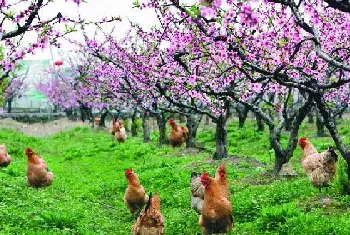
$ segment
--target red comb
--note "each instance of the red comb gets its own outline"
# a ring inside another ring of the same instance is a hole
[[[305,137],[303,137],[299,139],[299,144],[304,142],[308,139]]]
[[[204,172],[201,178],[202,179],[208,179],[209,177],[209,173],[208,172]]]
[[[26,148],[25,150],[25,154],[28,156],[34,154],[33,150],[29,148]]]
[[[125,172],[126,173],[132,173],[132,168],[128,168]]]

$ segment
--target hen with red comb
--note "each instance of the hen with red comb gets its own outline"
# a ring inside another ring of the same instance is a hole
[[[230,191],[229,184],[227,178],[226,171],[226,167],[224,163],[218,167],[215,174],[215,181],[216,179],[218,183],[221,188],[222,191],[228,200],[230,201]]]
[[[206,171],[201,177],[201,181],[204,187],[204,200],[201,215],[199,219],[199,224],[201,227],[204,234],[222,233],[226,233],[232,230],[233,226],[232,206],[217,179],[210,177]],[[224,167],[219,167],[220,169],[224,169]]]
[[[126,206],[133,215],[137,218],[138,214],[142,208],[147,202],[148,200],[148,196],[145,191],[144,187],[142,186],[138,177],[133,171],[131,168],[129,168],[125,170],[125,176],[128,182],[124,197],[124,202]]]
[[[300,138],[298,142],[299,146],[303,149],[305,148],[306,144],[308,141],[306,137],[301,137],[303,138]]]
[[[53,180],[53,173],[48,171],[48,168],[46,162],[31,149],[26,147],[25,152],[25,153],[28,159],[27,168],[27,181],[29,186],[32,187],[38,188],[39,187],[45,187],[50,186]]]
[[[322,187],[328,187],[329,183],[334,179],[336,168],[336,164],[338,157],[336,153],[332,147],[331,147],[324,151],[318,154],[318,152],[311,142],[308,141],[307,138],[304,137],[299,140],[299,144],[303,151],[302,154],[301,162],[305,172],[313,186],[319,188],[320,192]]]

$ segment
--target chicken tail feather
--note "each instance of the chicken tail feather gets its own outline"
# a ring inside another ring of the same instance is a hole
[[[191,178],[200,176],[202,174],[195,172],[191,172]]]
[[[338,158],[338,156],[336,152],[335,151],[334,147],[333,146],[329,146],[328,149],[328,150],[331,154],[331,156],[334,162],[337,162]]]
[[[145,210],[146,211],[148,211],[150,209],[152,200],[152,192],[150,192],[149,197],[149,199],[146,205]]]

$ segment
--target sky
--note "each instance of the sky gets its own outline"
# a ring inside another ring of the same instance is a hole
[[[141,10],[132,7],[133,0],[87,0],[78,7],[71,1],[66,2],[65,0],[58,0],[55,2],[48,5],[40,14],[41,19],[47,19],[56,15],[59,11],[65,16],[75,19],[77,19],[78,13],[79,12],[83,18],[92,21],[101,21],[103,17],[114,16],[119,16],[122,18],[122,22],[117,22],[115,30],[116,30],[116,37],[122,37],[127,32],[129,23],[128,18],[133,22],[140,24],[143,27],[149,28],[157,23],[156,15],[151,9]],[[38,50],[35,55],[30,55],[26,56],[25,60],[36,60],[51,59],[50,47],[42,51]],[[52,48],[53,59],[59,59],[61,53],[74,48],[68,43],[63,43],[61,49]],[[81,34],[69,35],[75,39],[81,39]],[[87,28],[88,33],[94,34],[94,29],[90,28]],[[25,39],[24,43],[29,42],[33,39],[29,36]],[[112,27],[110,23],[108,27]]]

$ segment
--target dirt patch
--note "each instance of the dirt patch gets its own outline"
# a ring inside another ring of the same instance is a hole
[[[204,152],[203,150],[196,148],[182,148],[180,149],[179,147],[178,151],[173,152],[166,155],[168,157],[185,157],[191,155],[196,155]]]
[[[231,165],[231,163],[234,167],[243,168],[252,168],[263,167],[266,165],[265,164],[256,159],[248,157],[238,156],[231,156],[229,157],[224,159],[218,160],[213,160],[213,158],[208,158],[201,161],[198,161],[190,163],[187,167],[189,169],[194,169],[199,167],[203,165],[211,165],[216,166],[218,162],[224,163],[227,165]]]
[[[331,210],[337,209],[340,210],[348,209],[345,207],[344,209],[344,205],[343,205],[330,196],[326,195],[324,195],[320,193],[318,196],[312,197],[307,199],[307,200],[300,202],[298,206],[302,209],[307,213],[311,212],[313,208],[321,208]]]
[[[231,162],[232,160],[233,165],[236,165],[240,167],[243,165],[246,165],[248,167],[253,167],[255,168],[260,167],[264,167],[265,165],[265,164],[258,160],[250,157],[237,156],[233,156],[228,158]]]
[[[262,173],[257,175],[249,176],[243,179],[242,182],[253,185],[265,185],[270,184],[274,181],[277,180],[286,179],[290,179],[298,176],[298,174],[297,173],[289,163],[288,163],[284,165],[283,166],[277,177],[273,177],[273,172],[271,169],[263,172]]]
[[[10,118],[5,118],[7,119],[0,119],[0,129],[6,128],[7,129],[11,129],[19,132],[23,132],[25,135],[37,137],[44,137],[55,134],[59,132],[71,129],[78,126],[83,127],[88,127],[88,123],[86,122],[84,123],[80,121],[71,121],[66,118],[64,118],[45,123],[35,123],[29,124],[18,122]]]
[[[272,171],[269,171],[269,170],[255,176],[248,177],[241,180],[243,181],[240,182],[252,185],[264,185],[271,184],[276,178],[275,179],[272,175]]]

